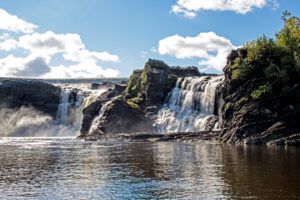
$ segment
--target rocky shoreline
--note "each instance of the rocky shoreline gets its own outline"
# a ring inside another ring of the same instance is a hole
[[[220,135],[220,131],[201,131],[203,132],[185,133],[171,133],[167,134],[149,133],[136,133],[128,134],[130,133],[116,134],[104,134],[100,135],[98,134],[85,137],[78,136],[77,139],[87,141],[119,141],[142,142],[191,142],[204,141],[211,142],[224,143],[224,141]],[[299,132],[286,137],[279,137],[279,139],[275,139],[264,141],[263,138],[248,138],[237,143],[227,143],[230,144],[235,144],[258,145],[286,145],[290,146],[295,145],[297,146],[300,145],[300,131],[296,131]]]

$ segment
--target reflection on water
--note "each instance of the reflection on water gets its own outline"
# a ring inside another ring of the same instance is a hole
[[[299,158],[300,149],[295,147],[236,146],[206,143],[136,143],[124,142],[90,143],[77,141],[71,138],[1,138],[0,143],[0,199],[53,199],[225,199],[272,199],[279,198],[283,199],[300,198],[300,162]]]

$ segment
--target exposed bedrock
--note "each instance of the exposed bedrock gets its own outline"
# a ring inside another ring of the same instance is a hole
[[[82,137],[88,134],[94,119],[99,113],[102,107],[105,103],[109,101],[113,98],[122,94],[122,93],[125,89],[126,86],[118,84],[114,84],[110,86],[113,87],[109,89],[103,93],[93,102],[84,108],[82,112],[83,112],[83,118],[81,126],[80,134]]]
[[[299,82],[290,83],[294,92],[291,97],[285,96],[283,92],[288,85],[280,85],[275,82],[270,84],[267,79],[266,68],[272,64],[278,62],[275,56],[266,52],[262,55],[266,57],[259,60],[253,60],[251,69],[256,73],[250,73],[244,70],[243,74],[238,74],[237,62],[249,61],[247,49],[244,48],[233,51],[228,57],[227,64],[224,69],[225,77],[225,81],[221,91],[224,98],[224,104],[222,112],[222,118],[223,118],[221,139],[226,142],[235,143],[263,144],[266,143],[288,143],[299,142],[300,124],[300,107],[299,96],[300,98]]]
[[[37,81],[15,80],[2,80],[0,83],[0,102],[2,107],[11,108],[18,108],[22,106],[28,106],[33,107],[38,110],[55,117],[60,101],[60,88],[46,83]]]
[[[113,100],[107,104],[106,103],[106,108],[103,113],[101,118],[97,125],[99,131],[108,134],[130,133],[143,132],[152,132],[152,120],[145,116],[145,113],[137,107],[133,106],[129,104],[120,97]],[[90,134],[94,134],[92,131]]]

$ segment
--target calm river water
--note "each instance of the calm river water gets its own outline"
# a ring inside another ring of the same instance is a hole
[[[300,148],[273,146],[269,147],[263,146],[237,146],[206,143],[170,143],[159,142],[155,143],[111,142],[83,142],[70,138],[0,138],[0,199],[39,199],[43,200],[50,199],[300,199]]]

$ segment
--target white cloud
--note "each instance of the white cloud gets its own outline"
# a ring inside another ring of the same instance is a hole
[[[96,59],[107,62],[120,62],[120,60],[118,56],[117,55],[113,55],[107,52],[101,52],[89,51],[85,49],[81,49],[83,50],[79,50],[71,52],[68,52],[62,56],[67,60],[75,62],[80,62],[84,61],[88,59]]]
[[[17,41],[15,39],[11,38],[9,34],[2,34],[4,35],[0,35],[0,51],[9,51],[17,48]]]
[[[201,33],[195,37],[183,37],[178,35],[174,35],[163,39],[159,41],[158,52],[162,55],[166,55],[173,56],[179,59],[183,59],[198,58],[200,59],[199,64],[207,67],[212,68],[219,70],[222,70],[226,63],[226,58],[232,49],[236,48],[231,42],[231,41],[223,37],[219,36],[213,32],[209,32],[205,33]]]
[[[50,69],[48,65],[49,61],[49,58],[36,55],[32,54],[24,58],[22,57],[15,57],[15,56],[11,54],[6,57],[1,59],[0,60],[0,76],[3,77],[13,77],[17,76],[24,77],[39,77],[40,74],[47,73],[51,70]]]
[[[31,53],[45,55],[54,55],[59,53],[63,53],[63,56],[66,60],[76,62],[82,62],[88,59],[93,59],[106,62],[119,62],[120,60],[118,56],[111,54],[107,52],[102,52],[90,51],[86,49],[80,37],[80,35],[76,34],[66,33],[68,34],[57,34],[50,31],[44,33],[35,33],[31,35],[24,35],[19,38],[18,46],[31,52]]]
[[[20,32],[25,33],[32,33],[37,27],[37,26],[31,23],[24,21],[26,20],[21,19],[14,15],[9,14],[6,10],[0,8],[0,29],[8,31],[10,31],[18,33]]]
[[[66,66],[62,65],[56,66],[52,66],[49,73],[43,75],[42,77],[45,78],[92,78],[99,77],[97,78],[110,77],[115,77],[119,76],[119,71],[114,69],[108,68],[105,69],[100,66],[92,59],[73,65]]]
[[[89,51],[85,46],[79,35],[73,33],[59,34],[49,31],[42,33],[34,32],[36,26],[8,13],[4,10],[0,8],[0,29],[7,31],[12,31],[19,34],[14,34],[15,38],[7,33],[0,35],[0,51],[5,51],[10,54],[4,58],[0,58],[0,76],[9,77],[27,77],[60,78],[98,77],[114,77],[119,75],[119,71],[111,68],[104,68],[98,64],[101,62],[121,62],[118,56],[105,51],[100,52],[96,51]],[[62,64],[54,66],[52,61],[56,55],[59,55],[62,60]],[[17,57],[13,54],[22,52],[23,57]],[[2,22],[2,17],[4,18],[6,22]],[[71,62],[73,64],[66,64]]]
[[[77,51],[85,47],[81,40],[80,36],[77,34],[73,34],[69,33],[65,34],[56,34],[51,31],[47,31],[49,32],[41,33],[35,33],[31,35],[24,35],[20,37],[19,38],[18,46],[21,48],[25,49],[33,53],[37,53],[47,55],[53,55],[59,53],[68,52],[72,52]]]
[[[18,77],[41,78],[91,78],[116,77],[120,75],[118,70],[110,68],[103,68],[102,66],[98,65],[96,59],[89,59],[69,65],[62,65],[52,66],[48,63],[50,63],[51,57],[47,56],[44,57],[40,55],[31,54],[25,58],[21,57],[16,57],[11,54],[4,58],[0,59],[0,77]]]
[[[278,5],[277,0],[177,0],[176,4],[172,6],[172,10],[171,11],[176,14],[181,14],[186,17],[189,18],[193,18],[197,16],[197,13],[203,10],[224,11],[232,11],[241,14],[245,14],[252,11],[255,8],[262,8],[266,6],[269,2],[272,5]]]

